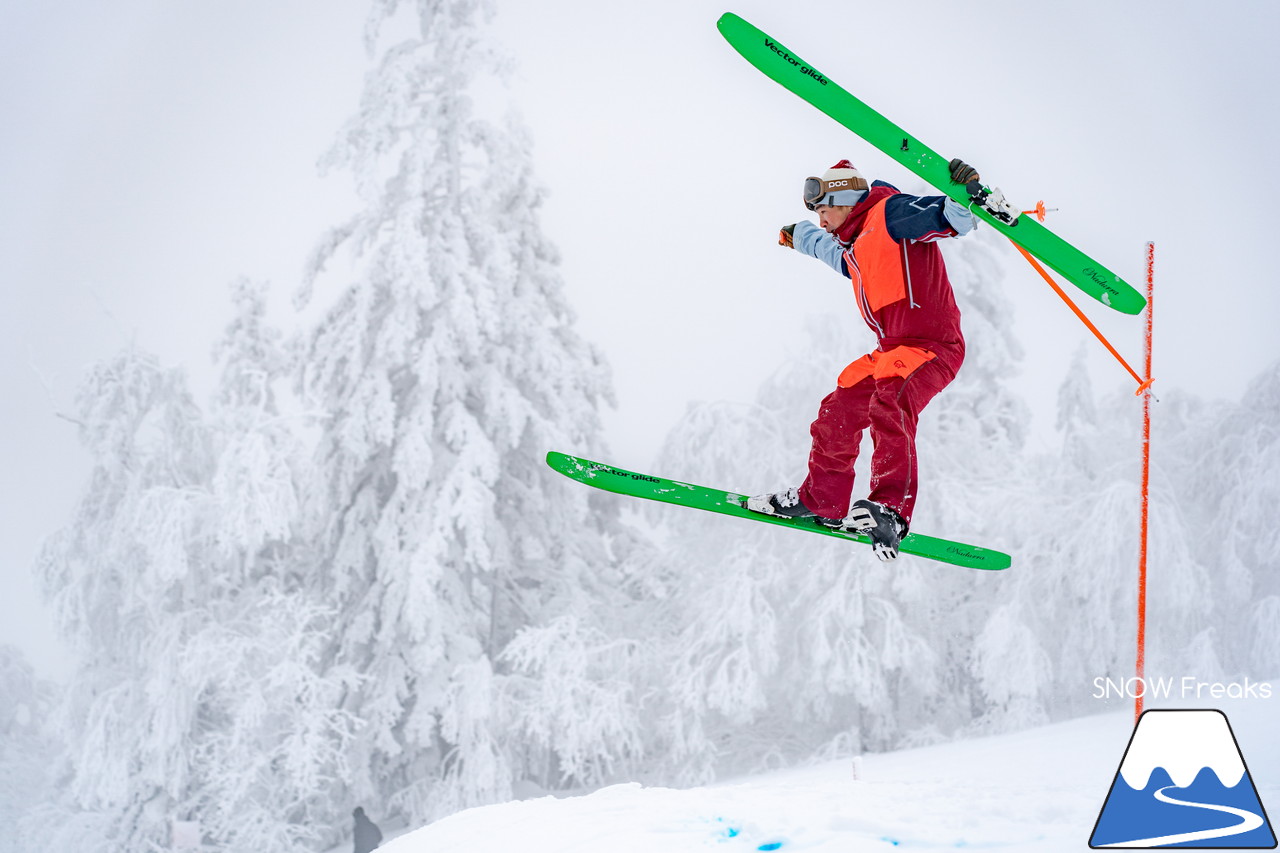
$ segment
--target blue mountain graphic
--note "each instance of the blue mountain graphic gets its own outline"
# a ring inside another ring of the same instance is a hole
[[[1200,769],[1190,787],[1175,788],[1170,773],[1163,767],[1155,767],[1144,789],[1135,790],[1118,773],[1090,841],[1090,846],[1102,846],[1140,839],[1223,828],[1239,824],[1240,818],[1227,813],[1163,802],[1156,798],[1155,793],[1162,790],[1166,796],[1180,801],[1236,807],[1265,818],[1265,813],[1247,772],[1233,788],[1223,785],[1214,771],[1207,767]],[[1274,848],[1277,840],[1265,819],[1261,826],[1248,832],[1207,840],[1191,841],[1167,846],[1195,848]]]

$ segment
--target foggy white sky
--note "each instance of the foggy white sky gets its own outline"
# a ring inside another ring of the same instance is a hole
[[[692,400],[748,400],[811,313],[856,311],[841,279],[774,246],[777,227],[800,218],[799,181],[847,155],[868,175],[911,186],[912,177],[750,67],[720,39],[714,21],[730,8],[770,33],[945,156],[962,156],[1019,203],[1060,207],[1047,225],[1137,284],[1145,240],[1157,242],[1157,388],[1234,399],[1261,365],[1280,357],[1271,248],[1272,183],[1266,174],[1280,143],[1273,107],[1280,15],[1274,2],[990,2],[833,3],[800,17],[769,1],[662,0],[646,4],[499,0],[495,31],[517,66],[509,88],[533,133],[539,177],[551,192],[543,224],[562,251],[564,276],[584,334],[604,349],[612,364],[620,408],[606,419],[616,464],[643,469],[669,426]],[[132,340],[207,383],[209,348],[229,314],[225,285],[239,274],[272,281],[281,325],[292,326],[287,303],[311,243],[355,203],[344,175],[319,178],[314,165],[356,103],[366,62],[360,40],[365,3],[322,0],[188,4],[127,0],[109,4],[54,0],[0,6],[0,347],[0,383],[5,404],[0,550],[0,642],[16,643],[45,674],[64,675],[65,665],[29,579],[30,562],[43,537],[65,521],[87,473],[73,427],[53,415],[69,409],[83,368]],[[1012,251],[1007,284],[1029,358],[1018,384],[1038,410],[1038,435],[1047,443],[1048,405],[1085,332]],[[1140,323],[1090,303],[1083,306],[1137,365]],[[1092,372],[1102,388],[1125,386],[1124,371],[1097,357]],[[859,338],[824,367],[833,374],[869,345]],[[739,488],[764,488],[745,467]]]

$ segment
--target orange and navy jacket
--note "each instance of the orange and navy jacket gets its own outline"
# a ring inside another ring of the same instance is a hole
[[[887,351],[900,345],[935,351],[944,350],[963,359],[964,344],[959,313],[937,240],[971,231],[976,221],[969,211],[944,196],[926,197],[907,195],[878,180],[833,236],[807,220],[796,224],[793,236],[795,249],[827,263],[852,281],[860,312],[878,340],[878,350]]]

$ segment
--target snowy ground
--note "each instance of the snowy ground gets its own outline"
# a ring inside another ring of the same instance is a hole
[[[565,799],[543,798],[468,810],[386,843],[388,853],[511,853],[605,853],[707,851],[851,851],[963,849],[1005,849],[1015,851],[1084,851],[1132,730],[1132,710],[1101,714],[1019,733],[863,757],[855,780],[853,761],[839,761],[803,769],[776,772],[705,788],[685,790],[618,785],[585,796]],[[1280,735],[1277,731],[1278,698],[1179,704],[1185,707],[1218,707],[1227,714],[1261,798],[1274,821],[1280,812]]]

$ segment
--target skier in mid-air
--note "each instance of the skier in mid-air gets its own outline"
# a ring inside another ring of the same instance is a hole
[[[878,340],[877,348],[848,365],[838,377],[837,386],[823,401],[811,427],[812,443],[807,477],[799,487],[749,498],[747,508],[755,512],[790,517],[815,516],[825,523],[867,533],[880,560],[893,560],[908,530],[917,495],[916,427],[921,410],[954,379],[966,353],[959,313],[937,240],[969,233],[977,219],[966,207],[945,196],[912,196],[878,180],[870,185],[848,160],[842,160],[820,177],[810,177],[804,182],[803,204],[818,215],[820,228],[805,220],[782,228],[779,243],[819,259],[851,280],[860,312]],[[855,464],[863,431],[869,428],[873,441],[869,497],[851,503]],[[977,193],[981,186],[978,171],[957,159],[950,162],[951,179]]]

